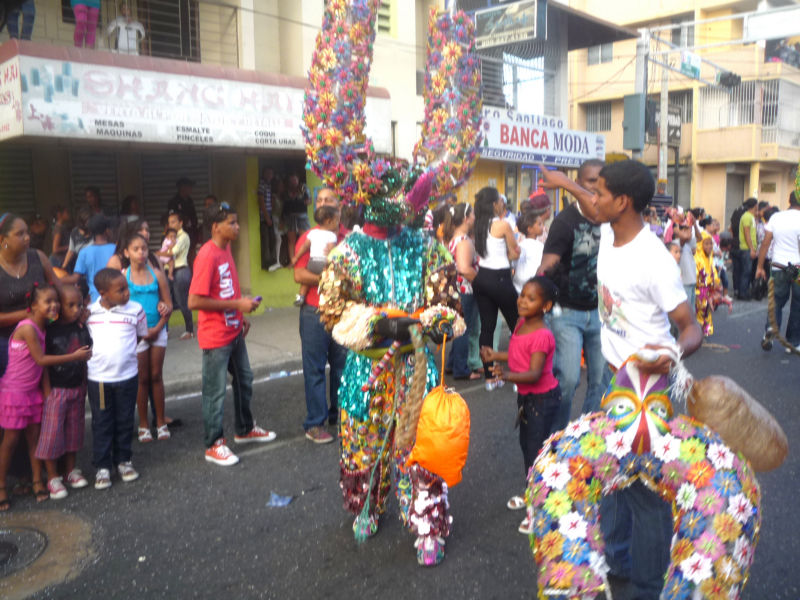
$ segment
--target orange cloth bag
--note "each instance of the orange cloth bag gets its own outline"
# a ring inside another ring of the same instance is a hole
[[[457,485],[462,479],[462,471],[467,459],[469,443],[470,423],[469,409],[464,399],[451,389],[445,389],[442,379],[440,385],[430,391],[423,402],[417,426],[415,443],[407,461],[408,465],[419,464],[429,471],[443,478],[449,487]]]

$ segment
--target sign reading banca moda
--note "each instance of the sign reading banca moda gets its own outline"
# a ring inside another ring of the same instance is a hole
[[[550,166],[577,167],[586,160],[595,158],[603,160],[605,156],[605,140],[603,135],[581,131],[565,129],[563,120],[552,117],[520,113],[510,109],[484,107],[482,116],[484,138],[480,155],[485,158],[522,163],[543,163]]]
[[[300,88],[125,68],[105,65],[62,61],[20,54],[18,85],[22,100],[22,135],[114,141],[253,148],[305,149],[301,131],[304,90]],[[372,138],[377,152],[391,152],[391,108],[389,99],[369,97],[365,109],[367,124],[365,133]]]

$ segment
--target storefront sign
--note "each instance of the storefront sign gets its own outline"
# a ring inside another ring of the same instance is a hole
[[[537,11],[539,2],[535,0],[517,2],[502,6],[475,11],[475,36],[476,48],[480,49],[527,41],[537,37],[538,12]]]
[[[121,68],[110,66],[53,60],[22,55],[18,59],[25,135],[186,145],[303,150],[304,144],[300,129],[304,89]],[[377,152],[391,153],[391,116],[389,99],[368,97],[366,108],[366,135],[371,137]]]
[[[18,56],[0,64],[0,141],[23,134],[23,121],[22,100],[20,90],[20,73]]]
[[[603,135],[566,129],[562,120],[550,117],[517,113],[516,111],[489,107],[485,107],[483,113],[483,125],[484,139],[481,153],[482,157],[512,162],[532,164],[543,163],[549,166],[577,167],[588,159],[605,159],[605,140]]]

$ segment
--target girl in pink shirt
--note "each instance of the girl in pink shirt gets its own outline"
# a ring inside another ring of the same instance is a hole
[[[548,434],[560,404],[561,392],[552,367],[556,341],[544,322],[544,315],[552,309],[557,296],[557,289],[554,283],[544,276],[538,276],[526,281],[516,301],[520,318],[511,337],[508,352],[497,352],[486,346],[481,348],[481,357],[485,362],[499,361],[508,363],[509,372],[505,372],[502,366],[496,362],[492,370],[496,378],[516,383],[518,392],[517,404],[518,408],[519,439],[524,459],[526,477]],[[517,510],[525,507],[523,498],[515,495],[507,503],[508,509]],[[519,526],[519,532],[528,535],[532,533],[532,522],[526,517]]]

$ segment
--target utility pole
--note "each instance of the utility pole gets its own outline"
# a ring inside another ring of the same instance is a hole
[[[642,94],[646,99],[647,85],[648,56],[650,43],[650,33],[648,29],[640,29],[640,36],[637,41],[636,51],[635,72],[635,93]],[[634,159],[642,159],[642,149],[638,150],[633,150],[632,155]]]
[[[659,131],[658,172],[657,170],[658,186],[662,189],[660,193],[666,194],[668,158],[668,70],[662,67],[661,72],[660,108]]]

